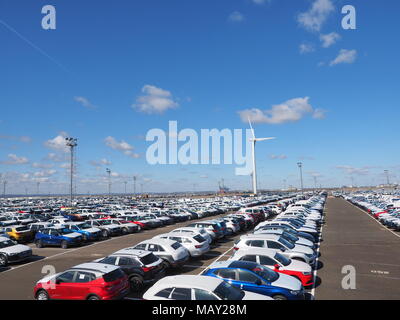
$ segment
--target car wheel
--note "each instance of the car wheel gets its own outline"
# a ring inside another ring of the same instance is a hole
[[[140,232],[142,229],[143,228],[139,225],[137,225],[138,227],[137,232]]]
[[[228,228],[227,231],[229,235],[233,235],[234,232],[233,231],[231,228]]]
[[[87,242],[88,240],[88,236],[84,234],[83,236],[82,234],[82,238],[84,242]]]
[[[7,265],[7,256],[3,254],[1,254],[0,257],[0,267],[3,267]]]
[[[102,233],[103,238],[108,238],[108,234],[107,230],[103,230]]]
[[[49,296],[47,292],[44,290],[40,290],[36,295],[36,300],[49,300]]]
[[[277,295],[273,296],[273,299],[276,300],[287,300],[287,297],[286,297],[282,295]]]
[[[122,234],[124,235],[128,234],[128,229],[126,228],[122,228]]]
[[[91,295],[86,299],[89,300],[101,300],[99,299],[101,298],[96,295]]]
[[[61,248],[63,249],[67,249],[68,248],[68,244],[67,241],[63,240],[61,243]]]
[[[35,243],[37,248],[43,248],[43,244],[41,240],[37,240]]]
[[[129,278],[130,284],[130,289],[133,291],[140,291],[143,287],[144,281],[143,283],[143,278],[139,276],[135,275],[136,276],[132,276]]]
[[[162,263],[162,266],[165,268],[163,269],[167,269],[171,268],[171,264],[167,261],[165,259]]]

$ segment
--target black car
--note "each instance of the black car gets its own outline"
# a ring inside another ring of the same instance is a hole
[[[96,262],[109,264],[119,266],[127,275],[129,279],[132,291],[140,291],[145,284],[151,283],[162,278],[165,274],[165,269],[163,264],[163,260],[159,258],[152,253],[147,251],[131,249],[123,249],[111,255],[96,261]]]

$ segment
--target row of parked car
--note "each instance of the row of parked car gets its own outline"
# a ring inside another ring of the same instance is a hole
[[[55,299],[112,299],[124,296],[131,290],[142,290],[145,285],[155,283],[143,295],[143,299],[193,300],[290,299],[305,299],[304,286],[312,286],[312,267],[317,259],[315,252],[319,226],[323,222],[322,211],[326,195],[322,194],[302,202],[295,198],[291,200],[292,204],[284,211],[285,206],[281,206],[280,214],[273,220],[265,220],[271,215],[267,205],[243,208],[232,214],[228,214],[219,218],[203,221],[192,221],[185,227],[180,227],[166,234],[161,234],[130,247],[122,249],[106,257],[76,266],[56,275],[40,280],[34,288],[35,297],[40,300]],[[180,275],[169,277],[165,276],[167,269],[182,266],[188,259],[200,256],[208,251],[211,243],[243,231],[253,231],[253,233],[244,235],[235,244],[234,253],[228,261],[222,261],[212,264],[199,276]],[[62,291],[67,286],[69,291]]]
[[[346,200],[350,202],[360,208],[366,211],[372,216],[376,219],[382,224],[389,228],[400,231],[400,195],[387,195],[378,193],[368,192],[360,193],[345,195],[340,195]]]

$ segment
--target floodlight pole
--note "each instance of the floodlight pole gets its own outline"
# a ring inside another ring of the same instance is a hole
[[[303,192],[303,184],[302,169],[302,164],[303,166],[302,162],[298,162],[297,164],[299,168],[300,172],[301,189],[302,194]]]
[[[111,195],[111,170],[108,168],[107,167],[106,171],[108,175],[108,192],[110,198]]]
[[[74,165],[73,167],[74,159],[74,149],[77,145],[77,138],[67,137],[65,138],[67,147],[71,148],[70,149],[70,204],[72,207],[73,201],[73,175]]]

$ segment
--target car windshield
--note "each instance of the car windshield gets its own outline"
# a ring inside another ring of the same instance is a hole
[[[273,282],[277,280],[279,278],[279,274],[276,272],[272,270],[261,265],[258,266],[252,270],[254,272],[269,282]]]
[[[112,223],[112,221],[110,220],[102,220],[98,222],[102,225],[111,225]]]
[[[206,241],[204,237],[198,234],[199,235],[196,235],[192,238],[194,239],[198,242],[201,243]]]
[[[292,249],[296,246],[294,244],[281,237],[278,239],[278,243],[279,242],[285,246],[286,247],[290,249]]]
[[[298,238],[292,234],[291,234],[287,232],[283,232],[282,235],[282,237],[290,241],[295,242],[299,240],[299,238]]]
[[[15,245],[17,244],[13,241],[11,240],[8,240],[0,242],[0,249],[10,247]]]
[[[73,233],[73,231],[68,229],[57,229],[57,230],[60,234],[64,234],[64,235]]]
[[[119,279],[124,277],[124,272],[119,268],[115,270],[103,275],[103,280],[104,278],[105,282],[113,282]]]
[[[181,244],[177,242],[174,243],[170,246],[175,250],[176,250],[181,247]]]
[[[154,263],[158,261],[159,258],[152,253],[148,254],[140,258],[140,261],[145,265],[149,265]]]
[[[89,229],[93,227],[89,224],[87,223],[86,223],[85,224],[77,225],[78,228],[85,229]]]
[[[214,295],[215,294],[222,300],[242,300],[245,294],[244,292],[237,288],[231,285],[226,282],[222,282],[214,291]]]
[[[286,266],[290,264],[290,259],[281,254],[277,252],[274,257],[274,259],[281,263],[284,266]]]

